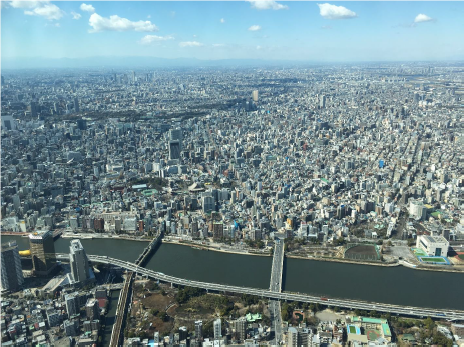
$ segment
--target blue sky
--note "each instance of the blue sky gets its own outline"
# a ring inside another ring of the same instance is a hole
[[[100,56],[149,56],[165,58],[232,59],[262,59],[324,61],[357,61],[464,60],[464,2],[368,2],[246,1],[165,2],[161,1],[128,2],[124,1],[78,2],[17,1],[9,2],[2,1],[1,18],[1,46],[3,58],[41,57],[46,58],[78,58]]]

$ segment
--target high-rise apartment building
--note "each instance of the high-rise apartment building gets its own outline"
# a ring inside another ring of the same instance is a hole
[[[326,106],[326,97],[325,95],[321,95],[320,100],[320,108],[325,108]]]
[[[252,97],[254,102],[258,102],[258,92],[259,94],[258,90],[254,90],[252,93]]]
[[[98,300],[94,298],[89,298],[91,299],[88,299],[85,307],[86,311],[86,315],[89,320],[93,320],[101,318],[100,317],[100,312]]]
[[[219,318],[215,320],[214,319],[213,326],[214,338],[215,340],[220,339],[222,338],[221,323],[221,319]]]
[[[180,155],[181,149],[180,142],[179,140],[175,140],[173,141],[169,141],[169,159],[173,160],[174,159],[180,159]]]
[[[54,244],[52,231],[37,231],[29,235],[30,247],[33,266],[33,270],[34,274],[41,276],[48,276],[56,267],[56,260]]]
[[[66,310],[68,314],[69,317],[76,315],[78,315],[80,311],[80,300],[81,300],[77,292],[73,292],[75,293],[66,294],[65,296],[65,300]]]
[[[1,284],[2,290],[8,290],[12,292],[18,291],[21,287],[24,281],[21,262],[18,251],[17,245],[15,241],[7,243],[1,245]]]
[[[288,333],[287,346],[298,346],[298,332],[296,328],[294,327],[289,327],[288,329]]]
[[[195,336],[197,339],[201,339],[203,335],[202,326],[202,322],[200,319],[199,321],[195,321]]]
[[[89,269],[88,259],[85,251],[80,241],[81,240],[73,240],[71,241],[69,257],[70,261],[71,273],[73,281],[76,282],[82,283],[86,281],[90,278]]]

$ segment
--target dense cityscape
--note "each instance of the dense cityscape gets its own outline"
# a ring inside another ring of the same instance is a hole
[[[462,116],[463,70],[459,64],[379,64],[265,68],[197,68],[173,70],[48,70],[24,73],[9,71],[2,72],[2,235],[23,235],[29,239],[29,249],[20,249],[15,240],[2,244],[2,287],[9,301],[2,300],[2,340],[4,345],[76,343],[80,347],[102,342],[100,313],[107,313],[108,298],[115,289],[133,291],[133,304],[125,309],[123,340],[130,345],[149,344],[150,333],[155,344],[192,345],[283,343],[290,345],[361,343],[393,344],[387,315],[346,311],[326,321],[316,318],[317,307],[260,300],[242,296],[222,299],[224,307],[216,319],[202,320],[189,313],[191,323],[181,326],[175,316],[137,302],[148,293],[162,301],[169,291],[179,309],[194,298],[212,296],[201,289],[179,286],[178,290],[134,273],[114,270],[111,265],[89,260],[80,239],[157,241],[133,263],[139,264],[159,248],[158,242],[188,245],[197,249],[274,257],[270,291],[281,292],[283,257],[288,257],[389,266],[402,265],[416,270],[463,272],[462,159]],[[403,334],[403,340],[409,338],[428,344],[439,335],[460,342],[463,326],[454,320],[438,326],[436,335]],[[130,317],[139,313],[161,322],[177,321],[168,332],[134,325]],[[69,256],[55,255],[54,238],[68,239]],[[246,307],[248,301],[255,303],[242,316],[238,307]],[[370,327],[379,334],[360,333]],[[110,273],[121,279],[109,283]],[[39,277],[46,280],[38,286]],[[120,306],[117,299],[110,304]]]

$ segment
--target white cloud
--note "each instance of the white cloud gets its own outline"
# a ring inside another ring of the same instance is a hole
[[[280,4],[273,0],[248,0],[251,4],[252,8],[254,8],[260,10],[266,10],[270,9],[277,10],[288,9],[288,6]]]
[[[64,13],[60,8],[53,4],[47,3],[43,4],[43,3],[38,6],[34,8],[31,10],[24,11],[24,14],[29,15],[37,16],[41,16],[49,20],[57,20],[61,18],[64,14]]]
[[[199,42],[195,41],[189,41],[187,42],[180,42],[179,45],[181,47],[199,47],[203,46],[203,44]]]
[[[103,17],[97,14],[98,13],[93,13],[89,19],[89,25],[93,28],[88,32],[115,31],[128,31],[149,32],[153,32],[159,30],[157,26],[149,21],[131,21],[128,19],[113,15],[108,18]]]
[[[225,19],[223,18],[221,18],[220,21],[220,23],[225,23]]]
[[[225,47],[225,44],[219,43],[221,44],[212,44],[213,47]]]
[[[342,6],[338,6],[329,4],[330,3],[326,3],[324,4],[318,4],[320,10],[320,14],[323,18],[330,19],[348,19],[357,17],[356,13]]]
[[[157,42],[165,41],[174,39],[174,37],[170,35],[165,36],[149,35],[145,35],[139,42],[140,44],[147,45]]]
[[[93,12],[91,13],[95,12],[95,8],[92,5],[83,3],[80,5],[80,9],[83,11],[88,12]]]
[[[418,14],[415,18],[414,22],[416,23],[427,22],[433,21],[433,18],[430,17],[424,14]]]
[[[73,17],[73,19],[77,20],[81,18],[81,14],[77,13],[73,11],[71,13]]]
[[[16,8],[27,8],[29,9],[39,7],[49,3],[49,1],[24,1],[14,0],[9,3],[11,7]],[[3,0],[2,3],[3,5]]]
[[[257,31],[261,30],[261,26],[257,25],[253,25],[247,29],[250,31]]]

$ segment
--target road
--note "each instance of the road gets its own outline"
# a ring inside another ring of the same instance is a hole
[[[276,292],[281,292],[282,288],[282,276],[283,272],[284,252],[284,241],[276,238],[275,243],[271,275],[270,290]]]
[[[276,238],[275,243],[271,273],[270,291],[281,293],[282,289],[282,276],[283,272],[284,252],[284,240]],[[275,339],[272,343],[276,345],[282,343],[283,339],[282,327],[281,304],[279,300],[275,300],[271,299],[269,302],[269,310],[271,314],[272,327],[275,333]]]

